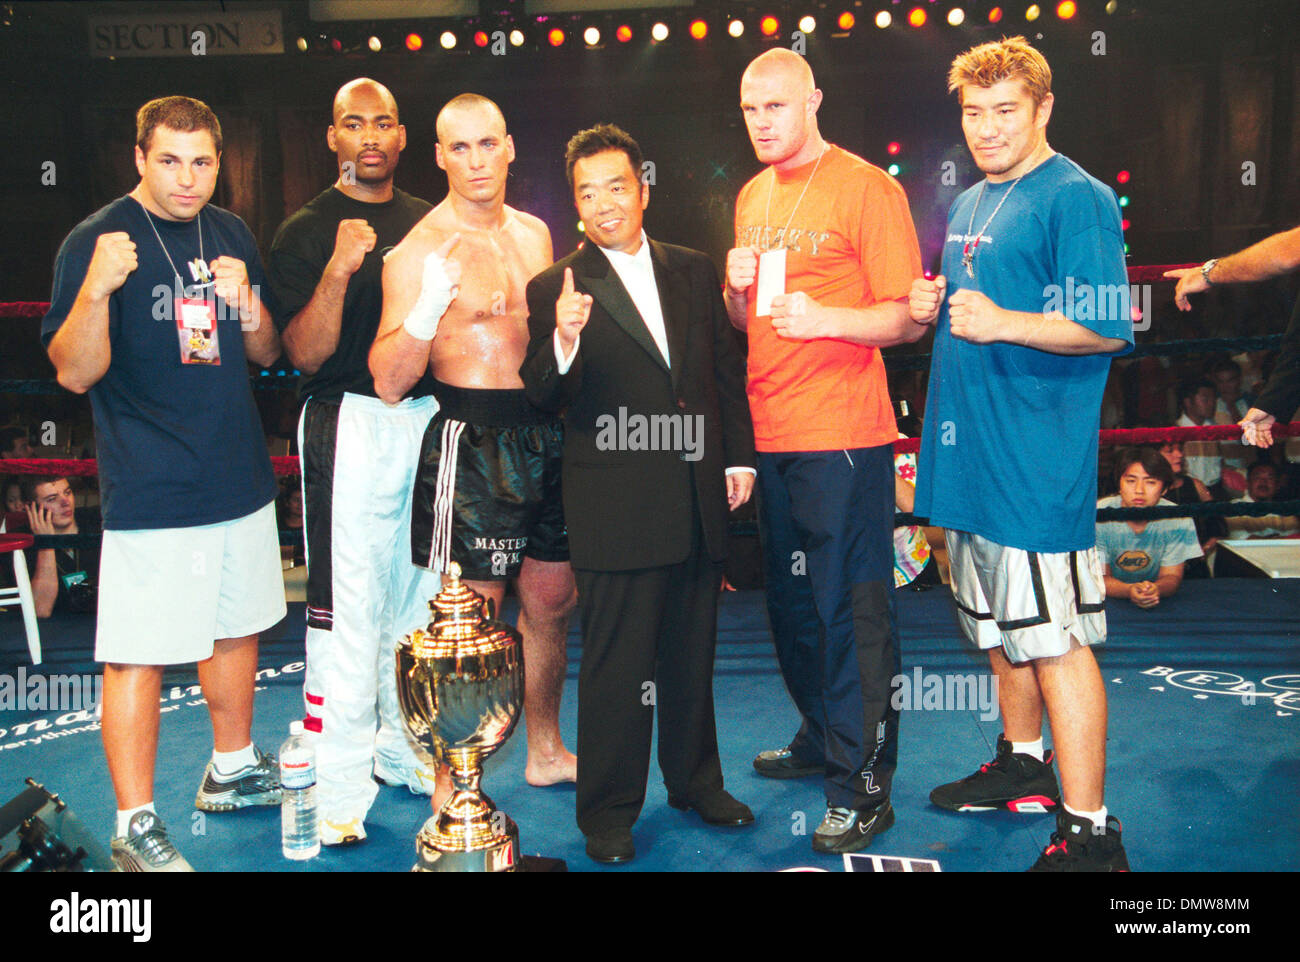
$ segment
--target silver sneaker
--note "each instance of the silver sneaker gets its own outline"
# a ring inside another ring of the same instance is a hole
[[[254,747],[257,763],[244,769],[229,780],[218,780],[211,760],[205,768],[204,776],[195,800],[195,808],[209,812],[225,812],[257,805],[280,805],[282,798],[277,757],[272,753],[265,753]]]
[[[855,818],[854,810],[846,808],[833,807],[828,809],[823,819],[815,831],[815,834],[831,838],[840,836],[850,828]]]
[[[867,847],[875,836],[885,831],[894,824],[895,818],[891,802],[887,799],[872,808],[859,811],[847,808],[830,807],[813,835],[812,846],[814,851],[826,853],[838,853],[855,852]]]
[[[130,820],[126,835],[112,839],[111,846],[112,857],[116,870],[123,872],[194,872],[193,868],[179,853],[169,839],[164,824],[155,813],[145,810],[136,813]]]

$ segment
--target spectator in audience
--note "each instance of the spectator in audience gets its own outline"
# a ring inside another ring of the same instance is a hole
[[[1217,397],[1214,416],[1215,423],[1224,424],[1237,423],[1249,409],[1242,395],[1242,369],[1238,363],[1226,356],[1213,361],[1207,366],[1206,373],[1215,387]]]
[[[1207,365],[1206,374],[1215,385],[1217,397],[1213,419],[1216,424],[1236,424],[1244,417],[1250,408],[1242,395],[1242,371],[1240,365],[1227,357],[1221,357]],[[1223,472],[1222,479],[1225,489],[1243,492],[1246,488],[1246,472],[1255,459],[1254,452],[1248,447],[1237,441],[1220,441],[1220,454],[1223,460]]]
[[[1191,518],[1174,518],[1149,521],[1112,521],[1097,523],[1097,548],[1106,566],[1105,579],[1107,597],[1126,598],[1141,608],[1154,607],[1178,590],[1184,575],[1184,562],[1202,556]],[[1175,478],[1168,462],[1155,448],[1128,448],[1119,456],[1116,474],[1120,494],[1099,500],[1098,508],[1138,508],[1170,503],[1161,497]]]
[[[26,531],[27,521],[20,480],[17,476],[4,478],[3,483],[3,493],[4,505],[0,512],[0,532],[9,532]],[[4,563],[0,565],[0,588],[13,588],[15,583],[15,576],[12,564]]]
[[[1234,540],[1291,537],[1300,532],[1300,518],[1275,514],[1254,517],[1244,516],[1227,518],[1228,537]],[[1280,474],[1276,466],[1270,461],[1261,461],[1250,467],[1247,482],[1247,492],[1242,497],[1235,499],[1234,503],[1250,503],[1271,501],[1275,498],[1280,485]]]
[[[27,554],[34,603],[38,618],[47,618],[54,612],[90,613],[95,611],[99,568],[99,545],[30,549]],[[74,496],[68,477],[29,475],[22,479],[22,489],[31,533],[35,535],[72,535],[98,531],[97,519],[76,510]]]
[[[1247,403],[1247,411],[1263,388],[1270,372],[1265,370],[1266,360],[1275,352],[1265,349],[1260,350],[1246,351],[1232,356],[1232,360],[1237,363],[1242,375],[1242,397]]]
[[[1203,482],[1215,500],[1228,500],[1222,485],[1222,460],[1218,442],[1212,441],[1191,440],[1184,443],[1185,473]],[[1213,416],[1216,400],[1214,383],[1205,378],[1192,378],[1180,382],[1177,392],[1178,405],[1181,413],[1175,424],[1180,427],[1203,426],[1214,425]]]
[[[17,477],[7,477],[3,483],[4,514],[23,512],[25,503],[22,494],[21,483]]]
[[[1211,493],[1202,481],[1186,473],[1186,463],[1183,441],[1169,441],[1159,446],[1159,452],[1169,464],[1173,475],[1173,480],[1163,496],[1174,503],[1183,504],[1209,501],[1213,500]]]
[[[1185,473],[1185,460],[1182,441],[1162,444],[1158,450],[1169,464],[1173,475],[1173,480],[1164,493],[1163,498],[1175,504],[1194,504],[1214,500],[1203,482]],[[1203,517],[1192,519],[1203,554],[1202,558],[1188,561],[1185,566],[1184,578],[1207,578],[1212,576],[1213,560],[1219,539],[1226,536],[1227,531],[1222,518],[1214,517]]]
[[[31,446],[27,429],[20,427],[7,427],[0,430],[0,460],[9,459],[29,459],[35,457],[35,452]]]

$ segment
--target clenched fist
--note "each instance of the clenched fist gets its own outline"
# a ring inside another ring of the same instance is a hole
[[[976,344],[986,344],[1002,340],[1007,333],[1004,314],[986,295],[974,290],[964,289],[955,292],[949,299],[949,314],[950,330],[953,336]]]
[[[750,288],[756,280],[758,265],[758,251],[752,247],[741,247],[728,251],[726,262],[726,280],[727,294],[737,299]]]
[[[90,297],[97,299],[105,298],[120,288],[128,277],[138,266],[136,246],[127,232],[112,232],[99,235],[82,287]]]
[[[801,290],[788,294],[773,296],[771,308],[771,322],[774,331],[781,337],[799,340],[808,340],[825,336],[821,326],[820,303]]]
[[[332,270],[350,276],[360,268],[366,254],[374,250],[377,242],[377,234],[364,219],[346,219],[339,222],[334,249],[326,270]]]
[[[909,293],[909,310],[911,319],[916,323],[932,324],[937,318],[946,293],[946,278],[941,274],[932,280],[923,277],[915,280]]]
[[[579,335],[589,319],[593,298],[589,295],[575,291],[572,269],[566,266],[562,291],[556,302],[556,329],[561,348],[566,356],[572,351]]]
[[[223,299],[228,305],[236,308],[242,319],[246,311],[251,311],[252,297],[249,288],[249,281],[245,263],[237,258],[224,255],[214,259],[208,264],[213,276],[213,289],[215,294]]]

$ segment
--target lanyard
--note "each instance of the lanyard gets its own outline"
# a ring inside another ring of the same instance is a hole
[[[145,214],[150,226],[172,269],[182,290],[186,287],[183,277],[178,270],[153,222],[152,217],[142,203],[141,207]],[[207,263],[203,251],[203,243],[201,219],[201,210],[196,216],[199,233],[199,249],[200,259],[205,267]]]

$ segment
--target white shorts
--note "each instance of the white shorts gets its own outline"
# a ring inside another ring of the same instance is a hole
[[[273,626],[286,615],[283,575],[273,501],[245,517],[207,525],[180,528],[104,531],[102,539],[95,657],[97,661],[123,664],[166,665],[199,662],[212,656],[215,639],[236,638],[256,634]]]
[[[948,529],[945,533],[951,570],[951,587],[957,604],[959,621],[966,636],[982,650],[1001,646],[1007,659],[1014,663],[1063,655],[1071,648],[1071,636],[1083,645],[1101,644],[1106,640],[1104,568],[1095,546],[1082,552],[1040,553],[1001,545],[976,534]]]

